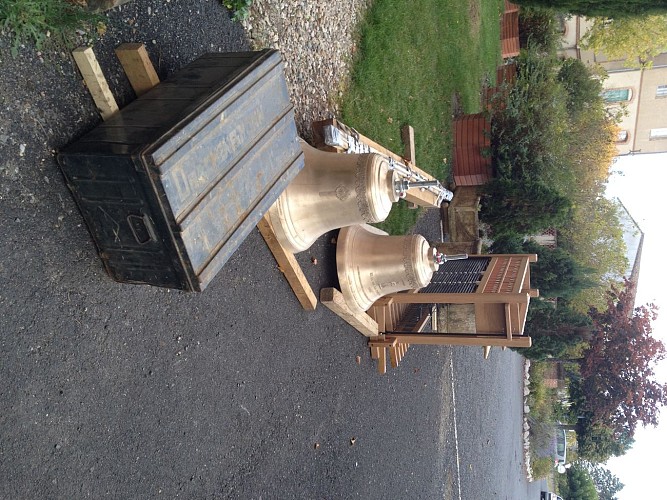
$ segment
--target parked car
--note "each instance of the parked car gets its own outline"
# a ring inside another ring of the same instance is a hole
[[[541,500],[564,500],[560,496],[552,492],[546,492],[542,491],[541,494]]]
[[[566,464],[567,447],[566,442],[566,435],[565,430],[561,429],[557,429],[556,433],[555,446],[554,464],[556,468],[560,468]]]

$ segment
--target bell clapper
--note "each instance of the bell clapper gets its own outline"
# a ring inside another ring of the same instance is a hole
[[[435,262],[438,266],[448,261],[457,260],[464,260],[468,258],[468,254],[457,254],[447,255],[443,253],[435,251]]]

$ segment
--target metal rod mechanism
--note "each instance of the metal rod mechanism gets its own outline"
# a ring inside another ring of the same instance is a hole
[[[448,255],[438,252],[436,252],[435,256],[435,260],[436,264],[440,265],[448,261],[457,260],[463,260],[468,259],[468,254],[454,254]]]
[[[393,159],[358,140],[355,136],[347,133],[332,125],[326,125],[323,127],[324,141],[326,145],[343,149],[347,153],[352,153],[356,154],[365,153],[373,153],[380,154],[386,158],[391,169],[396,171],[407,184],[401,184],[401,189],[397,188],[397,192],[404,197],[408,189],[415,188],[426,189],[433,193],[437,196],[436,204],[439,205],[444,201],[451,201],[453,198],[453,192],[443,187],[438,180],[430,180],[421,175],[413,170],[407,165]]]

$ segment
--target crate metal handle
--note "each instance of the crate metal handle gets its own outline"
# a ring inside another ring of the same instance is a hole
[[[156,233],[151,220],[147,213],[142,215],[128,215],[127,220],[132,233],[135,239],[141,246],[151,242],[157,241]]]

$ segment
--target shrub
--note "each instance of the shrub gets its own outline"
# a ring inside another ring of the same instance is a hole
[[[494,167],[498,176],[516,179],[531,177],[544,179],[544,175],[557,168],[567,155],[567,140],[562,139],[567,135],[568,121],[565,90],[556,80],[556,69],[559,63],[554,57],[542,55],[534,46],[522,52],[517,61],[517,79],[502,103],[497,103],[491,113],[491,151]]]
[[[234,20],[240,20],[245,19],[249,16],[250,10],[253,0],[222,0],[223,5],[233,13],[232,18]]]
[[[552,227],[561,225],[568,219],[571,207],[569,200],[541,182],[529,179],[521,179],[515,180],[504,178],[496,178],[487,183],[484,188],[485,195],[480,214],[482,221],[490,225],[494,234],[510,233],[535,234]]]
[[[523,48],[531,45],[541,52],[554,52],[560,47],[561,35],[561,20],[564,16],[559,16],[554,10],[549,8],[529,7],[521,7],[519,15],[519,27],[520,43]]]
[[[561,83],[566,91],[566,104],[569,114],[574,115],[585,112],[596,105],[601,110],[604,105],[602,96],[603,86],[601,75],[596,75],[582,61],[573,58],[569,58],[563,61],[557,75],[557,81]]]
[[[76,28],[87,28],[102,18],[80,7],[64,0],[1,0],[0,5],[0,25],[9,31],[13,37],[12,54],[16,56],[20,45],[29,41],[34,42],[38,50],[50,39],[60,42],[66,41]]]

